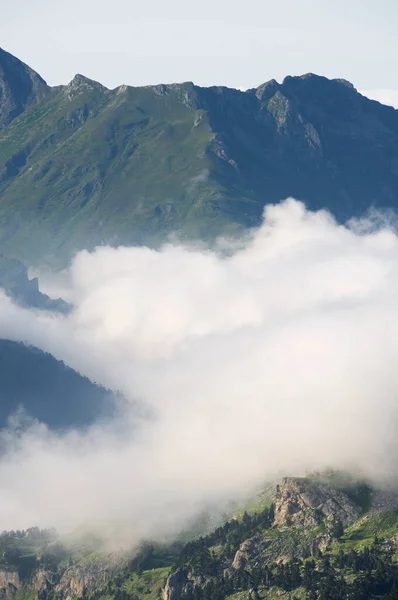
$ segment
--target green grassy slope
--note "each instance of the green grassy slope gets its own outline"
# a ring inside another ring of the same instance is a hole
[[[210,165],[204,154],[212,134],[205,120],[195,127],[198,111],[180,101],[185,85],[170,91],[166,100],[151,89],[129,89],[113,92],[95,87],[70,98],[68,90],[62,90],[39,111],[32,109],[11,124],[0,140],[0,170],[3,163],[3,179],[0,189],[0,218],[5,225],[0,233],[0,243],[8,254],[15,246],[28,247],[37,244],[39,254],[43,252],[43,243],[60,251],[67,239],[69,246],[91,245],[98,243],[152,239],[163,229],[180,229],[183,223],[201,224],[201,214],[213,209],[205,203],[218,193],[216,184],[204,185]],[[29,222],[33,219],[39,226],[31,242],[32,232]],[[20,166],[14,166],[15,156],[20,153]],[[13,216],[8,212],[11,200],[13,204]]]
[[[51,89],[34,104],[28,102],[22,112],[0,131],[0,251],[29,265],[51,260],[64,261],[77,249],[103,243],[145,243],[156,246],[174,232],[182,239],[199,237],[210,240],[221,233],[235,233],[242,228],[259,223],[264,205],[292,195],[307,202],[310,208],[328,207],[340,220],[361,213],[372,204],[378,207],[396,207],[398,195],[398,111],[364,98],[345,82],[310,75],[301,77],[287,77],[280,85],[274,81],[246,92],[219,87],[201,88],[189,83],[134,88],[125,86],[110,90],[81,76],[76,76],[70,84]]]

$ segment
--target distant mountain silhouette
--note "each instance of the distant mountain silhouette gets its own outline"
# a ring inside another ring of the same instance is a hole
[[[30,416],[55,429],[86,426],[103,417],[112,416],[115,412],[116,406],[111,392],[94,384],[88,379],[80,375],[52,356],[37,349],[10,340],[0,340],[0,427],[6,426],[8,418],[22,408]]]

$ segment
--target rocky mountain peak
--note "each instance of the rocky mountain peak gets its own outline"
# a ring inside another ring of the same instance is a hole
[[[340,522],[344,525],[351,523],[358,515],[361,509],[345,493],[307,478],[284,478],[281,483],[276,489],[274,525],[293,525],[309,527],[316,527],[321,519],[326,519],[331,522]]]
[[[274,95],[280,88],[280,84],[274,79],[264,83],[254,90],[256,97],[262,102],[266,101]]]
[[[340,78],[330,79],[324,76],[313,73],[308,73],[298,76],[291,76],[289,75],[284,78],[282,83],[282,87],[288,87],[291,89],[301,89],[301,85],[310,86],[314,89],[317,88],[323,88],[328,87],[329,89],[343,86],[346,88],[356,91],[356,89],[352,83],[344,79]]]
[[[65,92],[70,99],[79,94],[89,91],[96,90],[101,90],[106,92],[107,88],[98,82],[90,79],[81,74],[76,74],[74,77],[65,88]]]

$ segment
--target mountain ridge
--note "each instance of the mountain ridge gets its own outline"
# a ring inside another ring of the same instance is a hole
[[[27,103],[23,111],[0,131],[0,252],[31,266],[53,261],[64,264],[82,247],[91,249],[98,245],[143,244],[157,247],[172,234],[181,240],[206,239],[210,242],[220,235],[235,235],[260,223],[264,206],[291,196],[304,201],[311,210],[326,208],[340,221],[364,214],[369,207],[396,210],[398,201],[398,111],[362,96],[347,82],[311,74],[296,77],[286,76],[281,84],[274,80],[244,92],[221,86],[204,88],[189,82],[136,87],[123,85],[111,90],[81,75],[76,75],[69,84],[52,88],[37,102]]]
[[[35,347],[18,342],[0,338],[0,429],[7,427],[10,418],[20,413],[21,409],[28,418],[37,420],[56,430],[63,430],[86,427],[103,418],[109,418],[116,415],[117,407],[114,396],[111,391],[95,384],[51,355]]]

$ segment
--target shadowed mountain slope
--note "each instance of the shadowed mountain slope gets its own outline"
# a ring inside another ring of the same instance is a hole
[[[89,425],[101,417],[111,416],[116,408],[111,392],[94,384],[87,378],[83,377],[60,361],[36,348],[7,340],[0,340],[0,428],[6,426],[8,418],[22,407],[28,415],[56,429],[64,429]]]
[[[44,98],[51,91],[46,83],[36,72],[9,53],[0,48],[0,129],[9,123],[22,112],[29,104],[33,104]]]
[[[3,288],[8,296],[9,296],[20,305],[24,307],[35,308],[66,313],[71,309],[70,305],[60,298],[56,299],[52,299],[48,296],[40,292],[38,278],[29,279],[27,269],[21,262],[16,259],[9,259],[0,255],[0,288]]]

